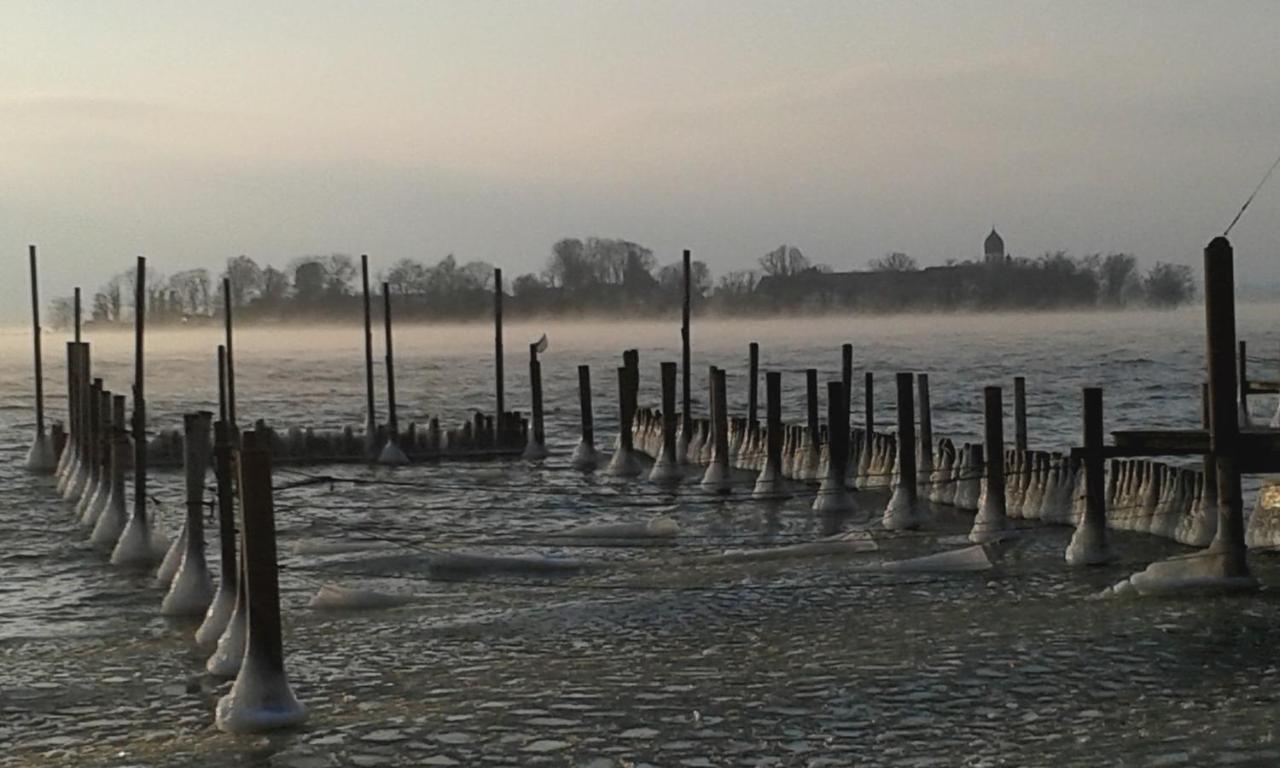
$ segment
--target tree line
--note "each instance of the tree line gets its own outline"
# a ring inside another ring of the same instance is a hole
[[[691,261],[691,296],[699,307],[730,314],[836,309],[879,311],[937,308],[997,309],[1008,308],[1175,306],[1195,299],[1195,283],[1190,267],[1158,262],[1143,273],[1132,253],[1097,254],[1076,258],[1064,252],[1047,253],[1035,259],[1010,259],[998,264],[949,261],[945,266],[921,269],[912,257],[896,252],[871,261],[867,271],[834,273],[829,266],[813,262],[797,247],[783,244],[759,257],[754,268],[731,270],[715,278],[704,261]],[[261,265],[245,254],[229,259],[220,274],[201,267],[166,276],[148,267],[144,282],[149,322],[163,324],[207,321],[222,314],[224,278],[230,285],[229,302],[240,319],[248,321],[343,320],[359,318],[363,308],[358,261],[345,253],[295,258],[285,269]],[[630,314],[639,316],[665,314],[682,304],[684,275],[681,261],[661,264],[650,249],[628,240],[592,237],[562,239],[554,244],[542,272],[522,274],[504,283],[508,312],[514,315]],[[493,265],[479,260],[460,264],[451,253],[432,265],[404,257],[376,275],[370,291],[381,295],[383,283],[394,300],[398,317],[450,320],[476,319],[489,315],[495,275]],[[132,322],[137,268],[130,268],[100,285],[84,309],[89,322],[101,324]],[[53,326],[70,326],[74,309],[68,296],[52,299],[49,316]]]

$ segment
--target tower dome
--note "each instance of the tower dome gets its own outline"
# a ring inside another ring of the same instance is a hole
[[[993,227],[991,231],[984,241],[984,254],[988,261],[999,259],[1003,260],[1005,253],[1005,245],[1001,236],[1000,236]]]

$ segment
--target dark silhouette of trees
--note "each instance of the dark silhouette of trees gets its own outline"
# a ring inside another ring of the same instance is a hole
[[[759,259],[759,266],[764,274],[770,276],[786,276],[795,275],[809,270],[812,266],[808,258],[796,247],[784,244],[767,253]]]
[[[870,261],[869,266],[872,271],[897,272],[917,271],[919,267],[917,263],[913,258],[902,252],[892,252],[881,258]]]
[[[1158,262],[1143,276],[1132,254],[1115,253],[1076,258],[1063,251],[1048,252],[1034,259],[1012,258],[997,262],[948,260],[945,266],[922,268],[910,257],[898,251],[871,261],[869,272],[834,272],[824,264],[814,264],[795,246],[782,245],[759,259],[761,270],[731,270],[714,282],[706,262],[691,261],[693,304],[729,314],[841,310],[874,311],[1015,309],[1034,310],[1080,307],[1120,307],[1136,303],[1168,308],[1193,300],[1196,286],[1191,267]],[[592,237],[560,239],[553,245],[543,273],[518,275],[506,285],[509,315],[550,314],[671,315],[683,301],[683,268],[681,260],[658,267],[653,251],[629,240]],[[232,302],[240,320],[358,320],[362,309],[355,260],[344,254],[299,257],[285,270],[261,266],[246,254],[228,260],[223,274],[231,279]],[[399,259],[370,286],[378,294],[384,281],[396,301],[398,316],[408,319],[478,319],[490,316],[494,267],[483,260],[460,263],[449,253],[432,266],[410,258]],[[207,270],[196,267],[167,278],[149,269],[145,284],[150,320],[157,323],[210,320],[222,313],[221,286],[213,287]],[[124,306],[131,303],[135,285],[132,267],[104,283],[92,298],[88,313],[93,323],[128,322]],[[71,323],[70,298],[50,302],[50,323]]]
[[[1158,262],[1150,269],[1143,282],[1147,300],[1151,305],[1159,307],[1171,307],[1189,301],[1194,294],[1195,285],[1190,266]]]

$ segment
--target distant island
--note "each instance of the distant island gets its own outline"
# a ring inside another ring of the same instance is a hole
[[[715,279],[704,261],[691,262],[692,299],[698,311],[740,316],[837,312],[999,311],[1150,307],[1173,308],[1196,298],[1196,285],[1189,266],[1157,262],[1143,274],[1133,254],[1115,253],[1074,257],[1060,250],[1033,258],[1016,258],[1006,253],[1003,238],[993,229],[983,242],[983,258],[922,268],[908,255],[896,252],[871,261],[868,270],[840,272],[810,261],[798,248],[783,244],[757,259],[757,268],[731,271]],[[245,254],[229,259],[217,282],[206,268],[186,270],[167,277],[151,271],[146,278],[149,322],[164,325],[208,322],[222,314],[222,277],[230,279],[232,305],[240,322],[313,322],[358,320],[363,312],[358,261],[346,254],[300,257],[284,270],[260,265]],[[682,305],[683,269],[679,261],[661,266],[650,249],[624,239],[564,238],[553,245],[544,272],[524,274],[504,283],[504,310],[510,317],[597,315],[648,317],[668,315]],[[491,315],[495,268],[482,260],[459,264],[451,253],[433,266],[404,258],[382,273],[369,288],[380,296],[385,282],[397,316],[407,320],[468,321]],[[112,278],[94,293],[83,311],[91,324],[130,323],[135,275],[131,269]],[[62,296],[50,302],[49,321],[55,327],[68,327],[73,321],[72,299]]]

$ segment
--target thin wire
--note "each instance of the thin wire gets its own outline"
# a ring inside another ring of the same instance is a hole
[[[1266,173],[1240,209],[1224,232],[1222,237],[1227,237],[1231,230],[1240,219],[1243,214],[1248,207],[1276,169],[1280,164],[1280,157],[1277,157],[1276,161],[1272,164]]]

